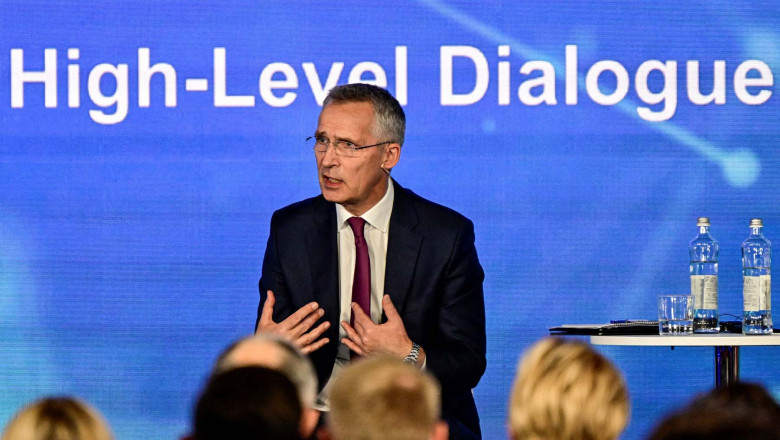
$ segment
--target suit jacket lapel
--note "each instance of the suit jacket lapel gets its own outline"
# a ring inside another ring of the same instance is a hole
[[[414,230],[419,222],[416,211],[405,190],[393,180],[394,190],[394,202],[390,221],[385,275],[384,292],[390,296],[396,309],[403,313],[415,270],[423,238]]]
[[[340,310],[339,300],[338,261],[338,253],[336,229],[336,212],[333,204],[326,201],[321,196],[315,200],[313,217],[314,225],[305,232],[309,264],[311,271],[312,291],[314,298],[325,311],[325,319],[333,323],[338,323]]]

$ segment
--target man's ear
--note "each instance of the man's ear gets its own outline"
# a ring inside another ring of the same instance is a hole
[[[320,411],[312,408],[304,408],[301,417],[299,429],[302,438],[306,439],[311,437],[316,427],[318,422],[321,415]]]
[[[431,438],[433,440],[449,440],[449,429],[448,425],[445,421],[441,420],[436,423],[434,429],[433,434]]]
[[[385,148],[383,152],[383,161],[381,167],[389,172],[392,168],[396,165],[400,159],[401,153],[401,148],[400,144],[396,143],[389,143]]]

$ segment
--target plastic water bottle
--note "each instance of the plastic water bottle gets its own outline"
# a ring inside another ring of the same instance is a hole
[[[771,242],[764,237],[762,230],[763,226],[762,219],[751,219],[750,228],[750,235],[742,244],[743,278],[743,320],[742,324],[743,334],[749,335],[762,334],[771,334],[773,330],[771,311]]]
[[[719,333],[718,300],[718,261],[719,243],[709,234],[710,222],[708,217],[699,217],[697,220],[698,234],[689,244],[691,293],[694,298],[694,313],[693,328],[695,333]]]

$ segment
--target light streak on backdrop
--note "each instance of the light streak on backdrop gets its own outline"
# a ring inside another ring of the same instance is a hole
[[[749,187],[759,178],[760,164],[756,156],[749,148],[739,148],[729,152],[707,141],[685,129],[675,124],[669,123],[648,123],[648,125],[671,139],[687,147],[719,165],[722,169],[725,178],[735,187]],[[421,0],[419,1],[445,17],[459,24],[468,30],[489,39],[498,44],[508,44],[522,59],[544,59],[551,60],[555,58],[533,49],[507,34],[467,15],[439,1],[433,0]],[[618,101],[614,107],[629,116],[642,120],[637,111],[638,105],[630,99]],[[561,79],[566,79],[563,66],[564,62],[560,60],[550,61],[555,68],[556,76]],[[573,78],[581,89],[587,86],[584,77],[576,74]],[[571,61],[576,65],[577,59],[575,50],[570,61],[568,51],[566,64]]]

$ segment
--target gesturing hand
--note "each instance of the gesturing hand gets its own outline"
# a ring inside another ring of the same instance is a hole
[[[320,308],[316,302],[307,304],[278,324],[272,320],[275,298],[273,292],[269,290],[261,314],[256,333],[270,333],[279,335],[287,339],[294,344],[304,353],[310,353],[322,347],[329,342],[328,338],[317,339],[331,326],[329,322],[323,322],[315,328],[311,328],[324,314],[324,310]]]
[[[413,344],[408,336],[401,318],[388,295],[383,296],[382,305],[388,321],[383,324],[374,324],[371,320],[356,303],[352,303],[352,311],[354,318],[354,327],[344,320],[341,324],[348,336],[341,341],[360,356],[367,356],[375,354],[387,354],[395,357],[404,358],[410,353]]]

